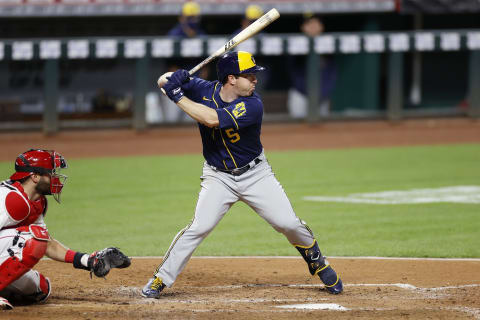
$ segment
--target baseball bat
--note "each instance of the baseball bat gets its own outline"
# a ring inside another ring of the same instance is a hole
[[[224,53],[232,49],[244,41],[250,38],[269,25],[274,21],[280,17],[280,15],[277,9],[273,8],[246,28],[231,39],[227,43],[212,54],[189,71],[189,74],[192,75],[204,66],[210,62]]]
[[[277,9],[273,8],[266,13],[231,39],[228,41],[220,48],[189,71],[189,74],[192,75],[204,66],[210,62],[224,53],[232,49],[244,41],[250,38],[269,25],[274,21],[280,17],[280,15]],[[161,88],[161,91],[165,94],[164,88]]]

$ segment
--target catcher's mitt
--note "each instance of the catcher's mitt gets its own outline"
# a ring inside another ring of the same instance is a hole
[[[88,260],[88,269],[90,270],[90,274],[94,274],[98,277],[105,277],[109,272],[111,268],[125,268],[131,265],[131,259],[122,253],[118,248],[114,247],[109,247],[99,251],[95,252],[91,254]]]

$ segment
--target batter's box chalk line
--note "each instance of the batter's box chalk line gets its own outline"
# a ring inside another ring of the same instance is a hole
[[[456,289],[474,287],[480,287],[480,284],[471,284],[455,286],[435,287],[429,288],[425,288],[417,287],[413,285],[405,283],[400,283],[384,284],[386,283],[378,284],[344,284],[345,287],[396,287],[409,290],[428,291],[438,291],[452,289]],[[246,284],[242,285],[233,285],[217,286],[203,287],[210,289],[234,289],[241,288],[260,287],[258,288],[267,287],[287,287],[298,288],[296,287],[305,288],[311,287],[316,288],[322,288],[325,286],[322,284],[292,284],[288,285],[282,284]]]
[[[289,309],[294,309],[313,310],[324,310],[345,311],[349,311],[350,309],[344,307],[338,304],[330,303],[311,303],[309,304],[296,304],[290,305],[276,306],[276,308]]]
[[[454,286],[435,287],[427,288],[417,287],[407,283],[397,283],[387,284],[383,283],[377,284],[344,284],[345,287],[397,287],[402,289],[428,292],[454,289],[469,288],[480,287],[480,284],[470,284]],[[210,290],[226,290],[230,289],[253,288],[270,288],[279,287],[302,288],[323,288],[324,284],[291,284],[287,285],[283,284],[244,284],[242,285],[207,286],[192,286],[189,288],[194,288]],[[118,293],[124,295],[139,295],[141,291],[141,287],[136,287],[122,286],[114,290]]]

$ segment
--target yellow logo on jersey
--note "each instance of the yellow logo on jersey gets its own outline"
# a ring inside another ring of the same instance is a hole
[[[241,103],[236,104],[234,110],[233,108],[232,112],[235,118],[238,118],[242,116],[246,113],[245,103],[243,102],[239,102]]]

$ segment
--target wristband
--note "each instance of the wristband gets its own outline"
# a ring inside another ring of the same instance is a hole
[[[76,252],[74,256],[73,263],[74,268],[87,270],[91,270],[89,268],[84,266],[81,262],[82,257],[85,255],[84,253]]]
[[[64,261],[67,263],[73,263],[75,254],[76,254],[76,252],[72,250],[68,250],[65,255]]]
[[[177,103],[183,98],[184,94],[184,93],[181,87],[178,87],[170,90],[166,90],[166,93],[169,98],[175,103]]]

